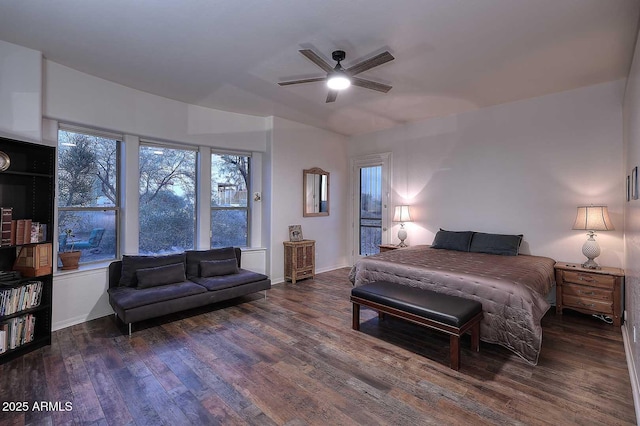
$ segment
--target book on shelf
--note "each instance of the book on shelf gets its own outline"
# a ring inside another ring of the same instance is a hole
[[[15,244],[18,245],[22,245],[25,243],[24,239],[25,225],[25,221],[23,220],[17,220],[16,229],[16,239]]]
[[[1,233],[0,246],[11,246],[11,228],[13,209],[12,207],[0,207],[0,227]]]

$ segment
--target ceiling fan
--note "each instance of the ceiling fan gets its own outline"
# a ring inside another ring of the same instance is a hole
[[[330,89],[326,99],[327,103],[335,101],[339,90],[343,90],[352,85],[386,93],[393,87],[388,85],[356,77],[355,75],[395,59],[388,51],[381,53],[369,59],[363,61],[346,69],[342,67],[341,62],[345,59],[346,55],[344,51],[338,50],[332,52],[332,57],[337,63],[334,68],[314,52],[309,49],[298,50],[301,53],[327,73],[325,77],[310,78],[277,83],[281,86],[315,82],[326,81],[329,88]]]

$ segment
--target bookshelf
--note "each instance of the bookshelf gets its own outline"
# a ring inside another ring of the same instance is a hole
[[[13,140],[0,137],[0,151],[9,158],[9,167],[0,172],[0,208],[11,208],[11,219],[15,222],[10,232],[15,232],[18,221],[38,223],[44,226],[33,237],[27,230],[18,241],[13,235],[7,238],[6,225],[6,211],[2,210],[3,235],[0,241],[0,332],[6,339],[0,343],[0,364],[4,363],[51,343],[52,279],[52,232],[54,209],[55,169],[56,151],[54,147]],[[16,270],[20,273],[18,278],[11,272]],[[0,155],[0,167],[4,162],[4,157]]]

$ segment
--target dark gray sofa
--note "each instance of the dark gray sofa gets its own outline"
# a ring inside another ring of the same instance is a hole
[[[193,250],[178,254],[158,256],[123,256],[123,260],[111,262],[108,272],[109,288],[109,302],[118,318],[129,326],[130,335],[132,323],[230,299],[272,288],[270,279],[265,275],[250,271],[241,268],[241,252],[239,248],[227,248],[197,251]]]

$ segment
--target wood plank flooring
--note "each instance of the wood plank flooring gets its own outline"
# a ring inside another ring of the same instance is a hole
[[[110,316],[54,332],[52,345],[0,366],[0,401],[6,410],[10,402],[26,402],[26,412],[0,411],[0,425],[60,425],[83,424],[110,425],[185,425],[194,424],[317,425],[528,424],[635,424],[636,420],[620,330],[590,317],[577,314],[555,315],[552,309],[543,321],[543,348],[538,366],[531,366],[501,346],[482,343],[480,353],[470,351],[468,335],[462,340],[461,369],[457,372],[449,368],[448,336],[392,318],[379,322],[375,312],[363,308],[361,332],[351,330],[350,284],[347,279],[348,268],[317,275],[315,279],[277,285],[265,297],[260,293],[208,308],[136,324],[132,338]]]

